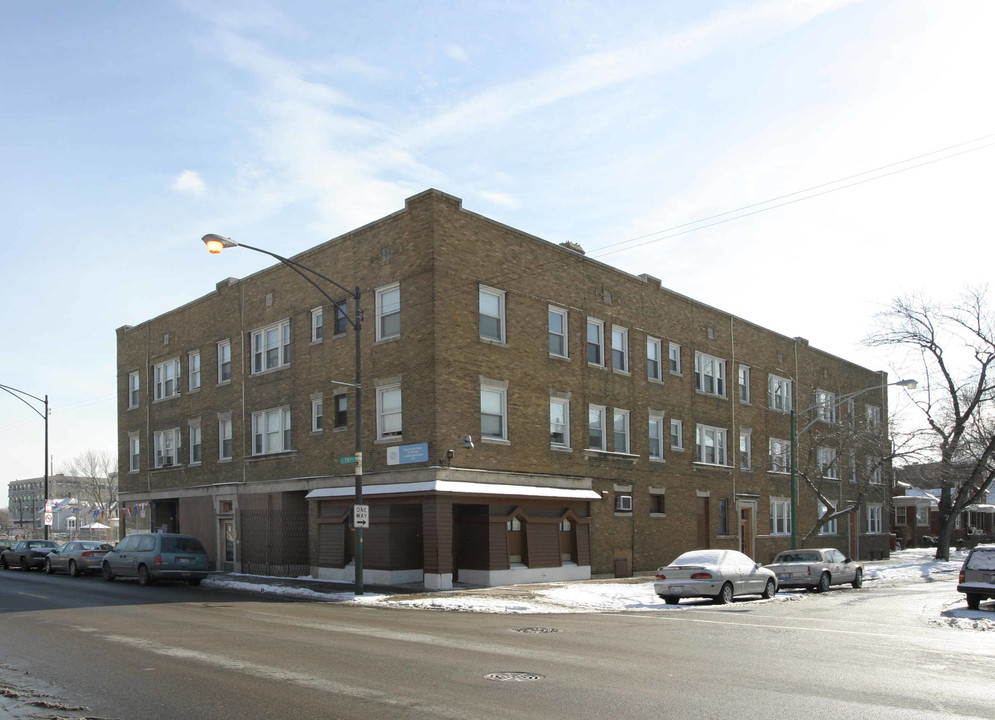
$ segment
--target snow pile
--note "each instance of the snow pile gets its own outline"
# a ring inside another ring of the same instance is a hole
[[[952,575],[955,579],[968,553],[951,549],[949,561],[935,560],[935,549],[912,549],[893,552],[888,560],[864,562],[864,578],[871,581],[904,583],[918,581],[932,582],[938,579],[949,579]]]

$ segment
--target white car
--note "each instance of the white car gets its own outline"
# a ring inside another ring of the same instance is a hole
[[[681,555],[670,564],[659,568],[657,572],[653,590],[668,604],[677,604],[681,598],[709,597],[717,604],[729,603],[736,597],[742,595],[758,595],[767,600],[777,593],[778,583],[774,574],[744,554],[733,550],[706,549],[687,552]]]

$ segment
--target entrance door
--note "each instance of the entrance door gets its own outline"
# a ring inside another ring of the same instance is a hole
[[[234,520],[230,518],[220,520],[221,539],[223,547],[222,570],[226,572],[233,572],[235,569],[235,541]]]
[[[706,549],[710,547],[709,518],[709,497],[697,497],[697,537],[698,549]]]
[[[755,504],[740,503],[739,506],[739,529],[740,551],[753,559],[755,552],[754,540],[755,536],[755,514],[756,508]]]

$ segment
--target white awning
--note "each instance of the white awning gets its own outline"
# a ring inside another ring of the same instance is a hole
[[[892,505],[895,507],[925,507],[936,506],[936,501],[929,497],[917,496],[892,496]]]
[[[380,495],[441,493],[446,494],[509,496],[573,500],[600,500],[601,496],[593,490],[567,489],[553,487],[436,480],[421,482],[371,485],[363,487],[363,497]],[[353,486],[313,489],[306,497],[310,499],[349,497],[354,496],[355,490]]]

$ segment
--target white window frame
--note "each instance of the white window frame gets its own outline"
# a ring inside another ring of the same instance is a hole
[[[752,430],[741,428],[739,434],[739,468],[743,470],[748,470],[752,469]]]
[[[558,306],[548,305],[548,333],[549,355],[555,357],[560,357],[564,358],[569,357],[568,332],[568,322],[569,314],[567,310]],[[560,325],[562,332],[555,331],[553,328],[553,317],[559,318]],[[562,345],[562,352],[556,352],[553,347],[555,341]]]
[[[868,432],[880,432],[882,424],[881,407],[873,404],[865,404],[865,426]]]
[[[479,336],[481,340],[503,344],[506,344],[506,291],[480,285],[478,289],[478,324]],[[492,314],[495,308],[484,308],[485,303],[496,303],[496,314]],[[485,330],[485,321],[491,321],[487,324],[496,324],[496,328]]]
[[[751,404],[751,389],[750,385],[751,375],[751,367],[746,365],[740,364],[738,367],[738,375],[737,377],[739,402],[743,404]]]
[[[218,351],[218,385],[230,383],[232,378],[232,365],[231,344],[230,339],[226,339],[217,343]],[[227,377],[225,377],[225,371],[227,368]]]
[[[401,300],[399,283],[393,283],[375,290],[376,336],[377,341],[401,336],[400,308]]]
[[[870,484],[882,484],[883,480],[882,464],[879,459],[868,455],[865,459],[866,476]]]
[[[791,500],[787,498],[770,497],[770,535],[775,536],[791,535]]]
[[[232,430],[233,426],[230,418],[219,419],[219,433],[218,456],[219,461],[231,460],[233,456],[233,439]]]
[[[497,382],[482,380],[480,387],[480,415],[481,429],[480,436],[482,442],[504,442],[508,441],[507,384]],[[490,429],[496,416],[499,424],[499,434]],[[485,419],[489,420],[485,426]]]
[[[130,409],[139,407],[140,403],[140,388],[141,384],[140,379],[140,371],[133,371],[129,373],[128,390],[128,408]]]
[[[339,393],[334,396],[334,411],[333,428],[344,428],[348,426],[348,396],[344,393]],[[344,418],[341,423],[340,418]]]
[[[726,360],[700,351],[695,351],[695,388],[697,392],[720,397],[726,397]]]
[[[344,335],[348,330],[350,323],[348,312],[347,301],[341,301],[333,304],[334,315],[333,332],[333,336]]]
[[[922,505],[917,505],[915,508],[915,519],[917,527],[929,526],[929,507]]]
[[[189,465],[197,465],[201,464],[203,455],[202,450],[202,434],[200,421],[190,422],[188,431],[189,435]]]
[[[769,373],[768,384],[769,403],[768,405],[769,409],[779,412],[790,412],[792,408],[792,380]]]
[[[833,518],[825,523],[818,531],[818,535],[838,535],[838,518]],[[827,506],[820,502],[818,502],[817,519],[822,517],[828,510]]]
[[[131,433],[129,436],[129,471],[133,473],[140,471],[140,455],[141,449],[140,436],[136,433]]]
[[[664,417],[662,413],[649,412],[648,431],[647,437],[648,443],[648,456],[651,461],[663,461],[665,457],[664,442],[665,444],[664,423]]]
[[[292,450],[291,419],[290,406],[282,406],[252,413],[252,456],[262,456],[286,452]]]
[[[770,437],[769,440],[770,472],[775,473],[790,473],[791,469],[791,445],[789,440]]]
[[[652,381],[663,382],[663,377],[662,340],[651,336],[647,336],[647,378]]]
[[[879,504],[868,504],[866,510],[866,532],[869,534],[881,534],[883,531],[883,506]]]
[[[682,373],[682,356],[681,345],[670,341],[668,349],[668,365],[670,374],[681,375]]]
[[[550,397],[550,446],[554,448],[565,449],[570,449],[570,400],[559,397]],[[557,440],[556,435],[559,435],[561,439]]]
[[[817,466],[822,477],[828,479],[839,480],[838,464],[837,459],[838,455],[836,449],[825,447],[819,447],[816,452],[817,456]]]
[[[606,451],[606,407],[601,405],[589,404],[588,409],[588,447],[592,450]]]
[[[202,373],[201,370],[201,354],[199,350],[188,352],[188,390],[192,392],[200,389]]]
[[[684,450],[683,424],[683,420],[672,418],[670,422],[670,445],[672,449],[679,450]]]
[[[153,436],[154,452],[154,468],[161,468],[175,466],[179,464],[179,455],[181,448],[181,440],[180,427],[165,430],[155,431]]]
[[[816,419],[823,422],[834,424],[837,422],[837,418],[836,397],[835,393],[820,389],[816,389]]]
[[[323,431],[323,396],[320,394],[311,398],[311,433],[319,433]]]
[[[252,362],[252,374],[260,374],[286,367],[290,365],[290,349],[291,335],[289,318],[261,328],[255,329],[251,334]],[[275,337],[276,343],[272,343]]]
[[[702,464],[724,466],[728,466],[728,429],[719,427],[697,424],[696,429],[696,462]],[[711,447],[714,456],[712,460],[707,459],[708,451]]]
[[[323,340],[323,306],[319,306],[312,309],[310,313],[311,321],[311,343],[317,343]]]
[[[588,316],[586,326],[585,347],[586,356],[588,364],[599,367],[605,367],[605,336],[604,332],[605,326],[605,322]],[[591,356],[592,349],[596,349],[597,358],[592,361]],[[596,338],[592,342],[592,329]]]
[[[153,372],[154,382],[154,399],[157,401],[177,396],[181,393],[179,387],[181,373],[180,364],[180,359],[177,357],[164,362],[155,364]]]
[[[377,422],[377,440],[397,440],[402,438],[403,430],[403,396],[400,383],[393,383],[377,387],[376,396]]]
[[[618,453],[630,454],[630,415],[629,411],[624,409],[613,408],[613,451]]]
[[[629,360],[628,337],[628,330],[624,327],[613,325],[611,339],[612,337],[612,368],[614,372],[625,374],[630,374]]]

